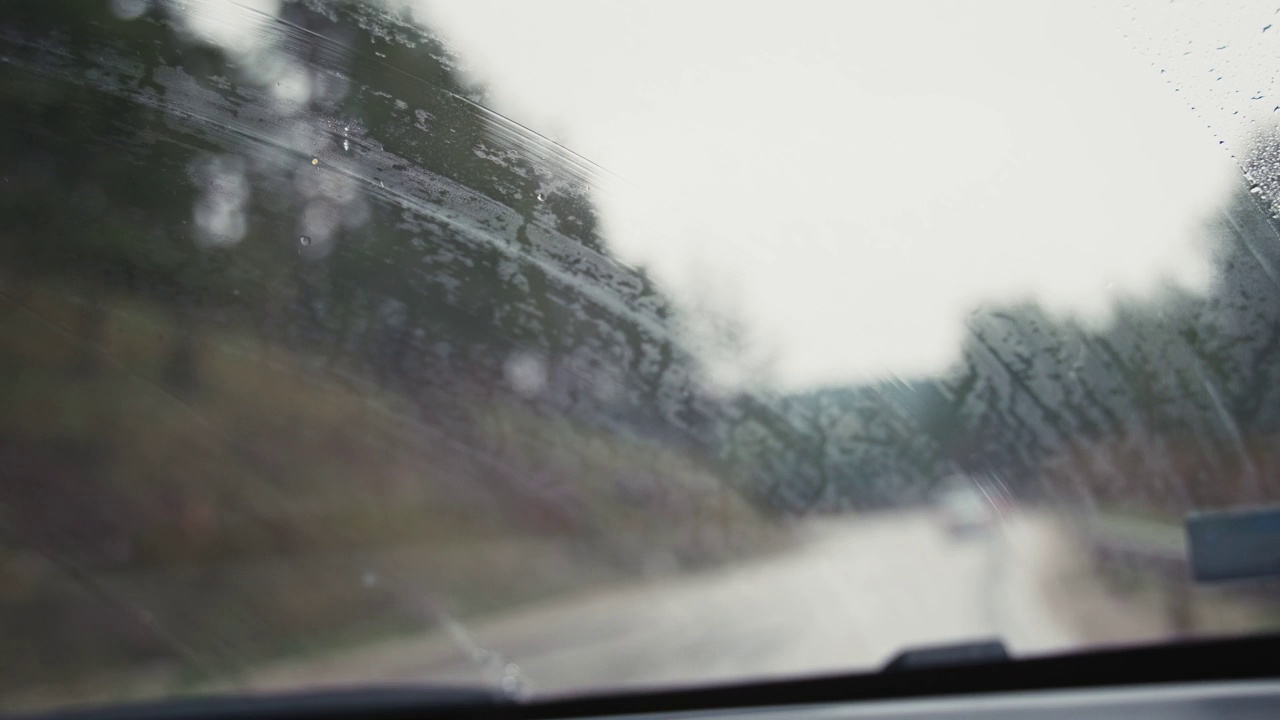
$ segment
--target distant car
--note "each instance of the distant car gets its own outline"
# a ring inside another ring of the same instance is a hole
[[[987,494],[974,483],[951,483],[937,495],[937,508],[944,527],[953,536],[964,536],[983,532],[991,528],[996,522],[998,515],[997,509]]]

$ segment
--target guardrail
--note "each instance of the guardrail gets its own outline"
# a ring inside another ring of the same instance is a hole
[[[1096,568],[1106,574],[1138,577],[1157,583],[1164,606],[1165,619],[1171,633],[1187,633],[1196,629],[1196,585],[1192,579],[1189,555],[1183,526],[1114,514],[1100,513],[1076,519],[1075,527],[1078,538]],[[1237,597],[1280,604],[1280,582],[1270,580],[1228,583],[1215,587]]]
[[[1105,574],[1135,576],[1154,580],[1158,584],[1166,624],[1171,632],[1179,634],[1191,632],[1196,627],[1189,557],[1181,527],[1129,517],[1102,513],[1079,518],[1075,524],[1079,541],[1085,547],[1094,566]]]
[[[1094,561],[1102,566],[1155,573],[1190,582],[1189,556],[1181,527],[1125,517],[1100,514],[1082,520],[1078,525],[1078,530]]]

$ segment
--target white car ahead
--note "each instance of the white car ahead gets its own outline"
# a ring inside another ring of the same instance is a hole
[[[957,484],[943,490],[938,497],[938,509],[945,528],[952,536],[964,536],[983,532],[995,525],[998,517],[997,507],[983,490],[974,484]]]

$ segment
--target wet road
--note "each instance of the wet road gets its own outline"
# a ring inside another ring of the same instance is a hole
[[[1042,651],[1073,644],[1073,633],[1048,608],[1044,589],[1055,566],[1055,538],[1049,525],[1028,516],[1012,516],[990,535],[951,539],[928,513],[912,512],[816,523],[804,529],[801,542],[790,550],[733,567],[571,598],[513,612],[470,628],[384,642],[332,656],[268,668],[254,676],[253,687],[262,689],[360,682],[497,681],[516,669],[503,660],[475,661],[479,648],[492,649],[519,664],[519,674],[538,694],[652,684],[693,683],[739,678],[876,668],[902,647],[1000,636],[1015,654]]]

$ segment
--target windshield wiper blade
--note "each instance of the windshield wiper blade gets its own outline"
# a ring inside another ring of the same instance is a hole
[[[962,665],[985,664],[1008,662],[1011,658],[1003,642],[997,639],[952,644],[910,648],[898,653],[881,671],[887,673]]]
[[[12,716],[19,720],[247,720],[270,720],[362,718],[373,715],[383,718],[405,717],[424,718],[487,716],[501,708],[511,706],[515,701],[510,695],[491,688],[471,686],[392,685],[345,690],[183,698],[85,708],[73,708]]]

